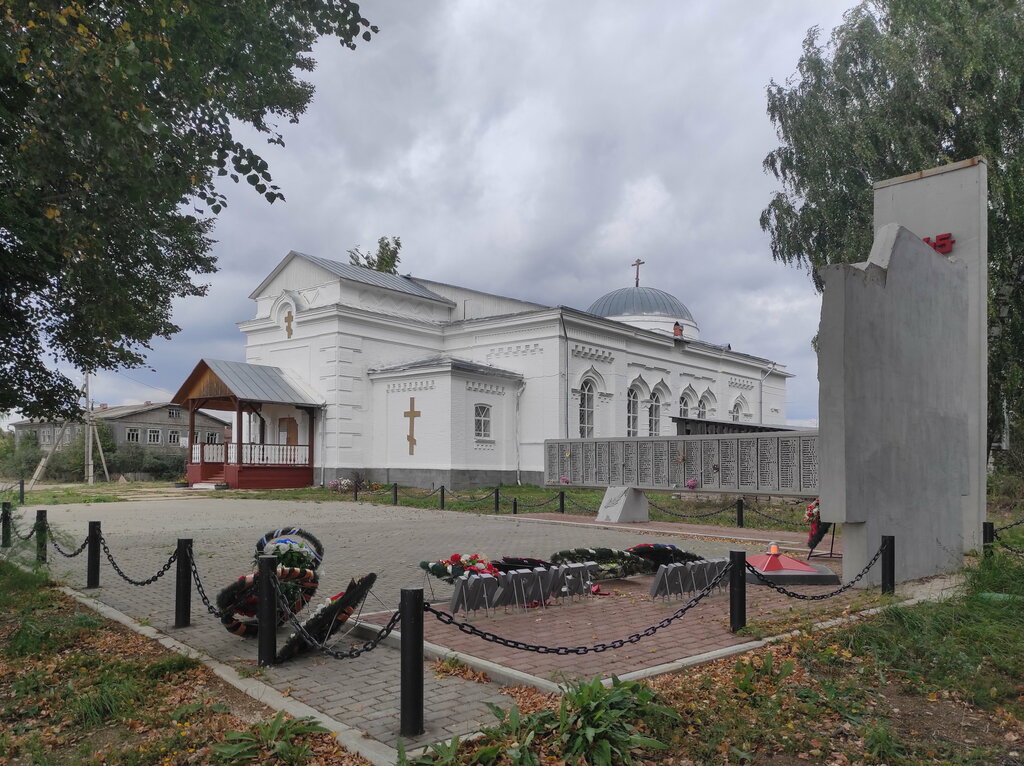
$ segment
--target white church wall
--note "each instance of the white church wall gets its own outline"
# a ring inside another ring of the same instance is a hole
[[[457,286],[417,278],[413,280],[430,291],[455,302],[456,306],[451,310],[450,321],[456,321],[512,314],[546,308],[540,304],[490,294]]]
[[[515,424],[514,415],[514,399],[517,385],[503,380],[475,377],[458,377],[453,381],[451,406],[452,420],[453,468],[469,470],[478,469],[515,470],[514,455]],[[490,420],[486,435],[477,435],[476,430],[476,405],[489,407]]]
[[[372,457],[365,468],[393,467],[398,469],[445,470],[451,463],[452,441],[450,410],[452,394],[452,383],[450,374],[444,370],[427,374],[405,374],[375,379],[373,386],[373,405],[370,417],[374,434]],[[415,441],[410,445],[410,434]]]

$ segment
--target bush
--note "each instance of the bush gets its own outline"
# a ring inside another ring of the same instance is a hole
[[[185,473],[185,456],[183,452],[145,452],[143,462],[142,471],[151,474],[155,480],[175,480]]]

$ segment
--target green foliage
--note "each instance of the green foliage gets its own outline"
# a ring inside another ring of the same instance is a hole
[[[185,473],[185,455],[183,451],[177,450],[173,451],[145,451],[142,470],[147,473],[151,474],[154,480],[174,480]]]
[[[397,274],[397,265],[400,260],[399,253],[401,249],[401,241],[399,236],[390,237],[379,237],[377,250],[372,253],[364,253],[357,247],[348,250],[351,265],[373,269],[387,274]]]
[[[734,668],[735,672],[735,684],[738,689],[748,695],[754,695],[761,684],[766,683],[771,687],[776,687],[792,674],[795,666],[791,660],[786,660],[775,666],[773,654],[766,652],[760,658],[754,657],[738,660]]]
[[[8,451],[0,466],[0,473],[10,477],[27,478],[31,476],[42,455],[37,436],[32,433],[23,433],[13,450]]]
[[[302,764],[313,754],[308,745],[292,741],[308,734],[328,732],[322,726],[309,717],[286,719],[283,711],[279,711],[273,719],[253,725],[248,731],[239,731],[233,730],[226,733],[224,743],[211,746],[212,750],[222,763],[235,764],[246,764],[257,762],[266,754],[271,754],[288,764]]]
[[[989,359],[989,435],[994,438],[1001,434],[1003,399],[1014,416],[1024,411],[1024,228],[1024,68],[1024,5],[1000,0],[865,0],[848,12],[827,43],[822,45],[817,27],[808,32],[795,76],[782,85],[773,81],[768,88],[768,112],[782,144],[766,156],[764,166],[782,185],[761,215],[761,227],[770,234],[773,256],[785,263],[812,269],[828,264],[865,260],[872,244],[873,182],[980,155],[988,159],[990,320]]]
[[[215,185],[219,176],[246,183],[269,202],[283,198],[264,159],[233,136],[238,126],[253,128],[275,144],[283,143],[274,120],[298,121],[313,96],[312,85],[300,78],[316,66],[309,52],[320,37],[333,36],[350,48],[376,31],[349,0],[285,0],[272,4],[246,0],[226,4],[178,0],[62,4],[48,1],[7,0],[0,21],[4,43],[0,61],[0,214],[4,235],[0,240],[0,410],[17,408],[29,416],[79,413],[78,386],[43,363],[47,355],[82,371],[139,365],[153,337],[168,337],[178,329],[170,320],[174,298],[204,294],[206,287],[192,279],[215,271],[208,232],[227,200]]]
[[[108,465],[111,471],[117,473],[135,473],[143,471],[143,467],[146,459],[146,452],[144,448],[137,444],[123,444]]]
[[[130,675],[112,672],[107,672],[85,684],[72,682],[68,682],[65,700],[73,717],[78,723],[91,726],[98,726],[107,722],[112,718],[116,719],[132,714],[143,693],[139,681]]]

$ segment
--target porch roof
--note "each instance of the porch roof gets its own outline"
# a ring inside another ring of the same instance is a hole
[[[230,361],[201,359],[172,399],[173,403],[182,404],[191,399],[203,399],[209,402],[201,406],[217,409],[217,400],[224,402],[244,401],[318,407],[324,406],[324,399],[292,372],[278,367],[251,364]]]

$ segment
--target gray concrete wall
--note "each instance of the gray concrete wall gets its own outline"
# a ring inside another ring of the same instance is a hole
[[[515,471],[487,470],[438,470],[369,468],[359,472],[370,481],[385,484],[397,482],[400,486],[430,489],[443,485],[448,489],[491,488],[499,484],[506,486],[514,486],[518,483]],[[542,472],[521,471],[518,480],[523,484],[543,486],[544,477]],[[324,472],[324,483],[336,478],[351,478],[353,470],[326,468]],[[318,467],[315,477],[316,481],[320,481],[320,470]]]
[[[867,263],[825,267],[820,273],[825,285],[819,334],[819,458],[822,519],[843,523],[844,581],[858,574],[879,547],[881,535],[895,535],[897,582],[959,568],[963,546],[961,498],[968,483],[966,459],[967,413],[964,390],[967,373],[967,268],[935,252],[911,231],[892,224],[879,229]],[[881,569],[876,565],[862,583],[878,584]]]

